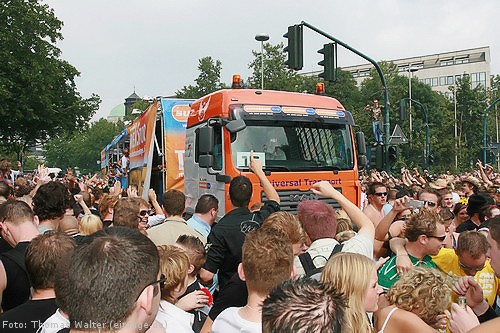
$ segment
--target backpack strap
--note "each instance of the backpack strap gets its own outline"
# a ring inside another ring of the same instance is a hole
[[[330,258],[341,251],[343,247],[343,243],[338,243],[334,248],[331,253],[329,257]]]
[[[299,259],[305,272],[306,276],[308,276],[310,272],[311,272],[316,269],[316,268],[310,255],[308,252],[306,252],[299,255]]]
[[[299,259],[305,272],[305,275],[309,277],[310,276],[322,271],[322,267],[318,268],[314,265],[313,260],[308,252],[299,255]],[[328,259],[322,256],[327,262],[329,258],[330,258],[337,253],[341,252],[343,245],[343,244],[338,243],[340,244],[335,245],[335,246],[330,255]],[[317,255],[315,258],[318,257]]]

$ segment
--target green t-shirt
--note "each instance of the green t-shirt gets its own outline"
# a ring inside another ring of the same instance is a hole
[[[379,269],[378,274],[378,282],[381,287],[386,291],[393,286],[394,283],[399,280],[399,275],[397,274],[396,261],[396,256],[393,256]],[[413,256],[409,255],[409,257],[414,267],[420,267],[420,266],[432,268],[437,268],[436,264],[432,260],[431,256],[426,256],[421,260]]]

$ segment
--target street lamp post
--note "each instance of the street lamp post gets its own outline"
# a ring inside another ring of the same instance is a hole
[[[497,98],[493,103],[488,106],[483,115],[483,165],[486,165],[486,151],[487,147],[486,146],[487,142],[486,123],[488,114],[491,109],[499,102],[500,102],[500,98]]]
[[[410,138],[410,142],[412,142],[412,128],[413,130],[412,121],[412,114],[411,110],[412,104],[412,84],[411,86],[412,73],[418,71],[418,69],[416,68],[412,68],[410,64],[408,68],[409,78],[409,116]]]
[[[255,38],[258,42],[259,40],[261,44],[261,88],[263,91],[264,87],[264,63],[263,46],[263,42],[269,40],[269,36],[268,35],[264,33],[261,33],[257,35],[256,34]]]

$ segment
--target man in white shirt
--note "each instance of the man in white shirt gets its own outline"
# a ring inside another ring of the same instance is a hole
[[[249,233],[246,237],[242,250],[242,262],[238,267],[238,273],[240,278],[245,281],[248,291],[248,295],[247,304],[242,308],[231,307],[223,311],[216,319],[212,327],[212,333],[235,333],[239,332],[258,333],[262,332],[262,311],[261,307],[264,300],[272,289],[280,283],[290,278],[294,278],[293,259],[293,252],[290,240],[282,233],[270,228],[263,227]]]

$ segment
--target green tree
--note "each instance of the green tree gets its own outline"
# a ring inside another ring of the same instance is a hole
[[[221,60],[215,60],[210,56],[199,59],[198,69],[200,73],[198,77],[195,80],[196,85],[191,85],[185,86],[180,90],[175,93],[178,98],[185,98],[196,99],[213,92],[224,88],[226,86],[220,81],[222,66]]]
[[[421,107],[414,103],[412,107],[413,133],[409,129],[409,120],[401,121],[399,118],[397,101],[403,98],[407,98],[409,86],[407,77],[399,74],[397,66],[389,62],[381,62],[380,65],[386,80],[390,105],[390,133],[398,123],[407,137],[412,141],[408,144],[404,144],[399,147],[400,157],[399,162],[394,166],[394,171],[398,170],[400,166],[411,167],[423,167],[425,163],[425,114]],[[455,149],[453,135],[453,113],[450,102],[441,94],[432,90],[429,86],[413,77],[412,82],[412,98],[424,105],[427,112],[430,136],[430,152],[435,158],[435,163],[432,167],[433,171],[448,170],[454,163],[454,155]],[[362,82],[360,92],[361,96],[358,111],[354,112],[356,121],[361,124],[368,138],[372,138],[371,121],[370,114],[363,111],[364,106],[371,103],[376,97],[383,104],[383,88],[379,77],[375,69],[372,69],[369,77]]]
[[[98,171],[101,166],[96,162],[100,160],[100,153],[105,146],[124,128],[123,122],[114,123],[110,122],[103,118],[98,121],[93,123],[82,131],[50,140],[45,146],[46,152],[45,156],[48,165],[60,167],[62,169],[78,166],[83,173]]]
[[[479,86],[472,89],[470,77],[465,74],[462,78],[457,80],[456,90],[457,108],[457,120],[458,142],[458,157],[459,167],[463,170],[470,170],[474,165],[476,160],[481,157],[483,133],[483,115],[487,105],[487,95],[484,87]]]
[[[33,144],[37,141],[42,142],[66,130],[83,127],[98,108],[99,98],[95,95],[88,99],[83,99],[76,89],[75,78],[79,73],[72,65],[60,58],[61,51],[55,46],[56,41],[63,38],[60,32],[63,23],[54,16],[53,10],[39,0],[5,0],[0,3],[0,22],[4,22],[4,29],[0,29],[0,102],[0,144],[8,151],[17,152],[19,156],[29,144]]]
[[[298,75],[296,71],[288,69],[288,68],[285,64],[286,57],[283,51],[284,47],[282,43],[275,45],[268,43],[263,43],[264,55],[264,88],[269,90],[292,91],[302,91],[307,79]],[[251,51],[254,58],[250,63],[248,68],[252,70],[252,73],[247,82],[249,88],[260,89],[261,87],[261,69],[262,67],[261,52],[255,51]]]

